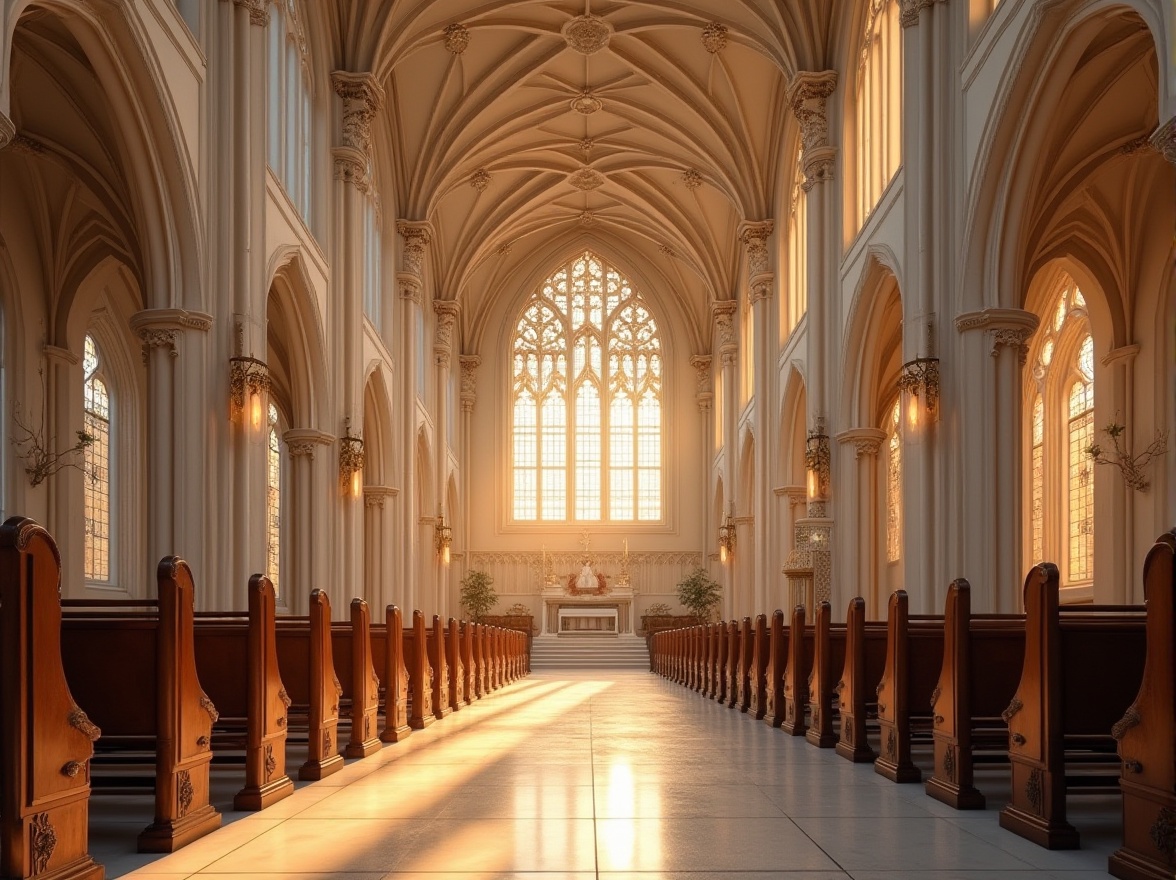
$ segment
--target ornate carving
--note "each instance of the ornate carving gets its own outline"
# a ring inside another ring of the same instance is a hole
[[[1012,718],[1023,708],[1023,703],[1018,697],[1014,697],[1007,708],[1002,712],[1001,716],[1006,724],[1010,723]]]
[[[585,161],[595,145],[594,139],[590,137],[583,137],[577,144],[578,148],[585,156]]]
[[[137,330],[142,346],[142,356],[144,364],[148,363],[150,352],[153,348],[167,349],[172,356],[176,355],[175,345],[178,333],[175,329],[152,327],[144,327]]]
[[[69,778],[76,778],[84,767],[84,763],[76,761],[68,761],[61,769],[61,774]]]
[[[490,183],[491,175],[485,168],[480,168],[471,175],[469,182],[471,186],[480,193],[485,191]]]
[[[1027,341],[1034,331],[1024,327],[1011,328],[1005,327],[991,329],[991,349],[990,353],[992,357],[997,357],[1002,346],[1009,346],[1015,349],[1018,353],[1020,365],[1025,365],[1029,348]]]
[[[859,459],[865,456],[877,456],[880,450],[881,445],[881,441],[875,439],[863,438],[854,439],[855,449],[855,457]]]
[[[590,211],[583,211],[578,216],[578,220],[581,226],[590,227],[595,225],[597,221],[595,214]]]
[[[832,180],[836,151],[829,143],[827,100],[837,86],[837,72],[830,70],[821,72],[802,71],[796,74],[789,89],[788,100],[801,127],[803,148],[802,159],[805,180],[802,186],[807,193],[817,182]]]
[[[588,13],[570,19],[560,30],[570,49],[584,55],[592,55],[607,47],[613,31],[612,25],[604,19]]]
[[[701,39],[703,46],[710,54],[715,55],[722,51],[727,44],[728,36],[728,28],[720,22],[710,22],[702,30]]]
[[[210,747],[210,737],[203,735],[198,737],[196,741],[198,747],[202,749],[206,749]]]
[[[602,109],[602,102],[592,93],[590,89],[586,88],[570,101],[571,109],[583,115],[591,115]]]
[[[460,23],[454,23],[447,26],[443,31],[444,37],[444,45],[447,51],[456,56],[460,56],[468,47],[470,39],[470,35],[468,29]]]
[[[732,300],[724,300],[713,303],[712,308],[712,316],[715,328],[715,332],[718,337],[721,360],[724,366],[734,364],[737,351],[737,339],[733,322],[734,314],[737,308],[737,303]]]
[[[433,302],[436,316],[435,338],[434,343],[435,351],[445,355],[447,359],[453,343],[453,337],[459,311],[459,306],[455,301],[447,300],[438,300]]]
[[[460,395],[463,411],[471,412],[477,397],[476,386],[477,370],[481,363],[480,355],[462,355],[459,359],[461,368],[460,383]]]
[[[897,761],[897,744],[895,732],[893,728],[888,730],[885,748],[887,758],[892,761]]]
[[[264,760],[265,776],[266,782],[269,782],[273,774],[276,770],[277,765],[272,744],[267,743],[264,752],[265,756]]]
[[[580,169],[569,176],[568,181],[572,186],[583,191],[588,191],[596,189],[605,183],[605,179],[603,175],[593,169],[585,167]]]
[[[1149,835],[1156,848],[1161,852],[1171,861],[1176,857],[1176,813],[1169,807],[1163,807],[1159,812],[1155,821],[1149,831]]]
[[[1116,741],[1121,741],[1128,731],[1141,723],[1142,719],[1140,714],[1136,706],[1132,705],[1126,711],[1122,719],[1113,725],[1111,730],[1112,736]]]
[[[942,2],[942,0],[902,0],[900,19],[901,26],[905,28],[914,26],[918,24],[919,16],[922,9],[929,8],[938,2]]]
[[[72,708],[67,717],[67,721],[69,725],[89,738],[91,742],[96,742],[101,736],[101,730],[91,722],[85,712],[75,705]]]
[[[342,146],[358,151],[366,164],[370,160],[371,132],[371,123],[383,100],[383,91],[372,74],[334,71],[331,76],[334,90],[343,101],[341,138]]]
[[[750,292],[750,300],[754,303],[771,295],[774,277],[770,270],[770,258],[767,243],[774,227],[773,220],[755,222],[748,222],[741,225],[739,239],[744,246],[747,258]]]
[[[1164,157],[1170,163],[1176,165],[1176,116],[1157,128],[1150,138],[1151,143]],[[2,146],[2,134],[0,134],[0,146]]]
[[[12,143],[16,136],[16,131],[15,126],[11,119],[4,114],[0,112],[0,149],[3,149],[11,143]]]
[[[711,394],[711,373],[712,357],[703,355],[695,355],[690,358],[690,362],[696,371],[696,394]]]
[[[278,696],[284,707],[288,708],[292,705],[292,701],[284,687],[278,691]]]
[[[1043,803],[1043,771],[1039,768],[1034,768],[1031,771],[1026,782],[1025,793],[1028,803],[1038,815],[1042,815]]]
[[[702,173],[697,169],[691,168],[683,172],[682,179],[684,185],[690,190],[696,190],[704,183]]]
[[[842,728],[842,740],[847,743],[852,743],[853,738],[854,724],[852,717],[846,716],[843,721]]]
[[[219,713],[212,701],[205,694],[201,694],[199,701],[200,706],[208,715],[214,725],[219,719]]]
[[[930,706],[933,711],[941,695],[941,688],[937,685],[933,690],[930,700]]]
[[[497,247],[496,254],[501,257],[507,256],[511,253],[513,246],[512,242],[504,242]]]
[[[428,224],[402,220],[397,222],[397,231],[403,240],[402,257],[402,267],[404,271],[418,276],[422,275],[425,250],[431,242],[431,229]]]
[[[949,745],[946,747],[943,759],[943,770],[949,782],[955,783],[956,760],[955,749],[954,745]]]
[[[269,21],[268,0],[233,0],[234,5],[248,11],[251,25],[262,27],[268,26]]]
[[[674,250],[668,244],[662,243],[664,244],[659,245],[658,251],[663,255],[672,258],[676,256]]]
[[[322,738],[322,748],[324,757],[330,757],[333,743],[331,732],[330,730],[324,730]]]
[[[49,820],[48,813],[39,813],[33,819],[30,825],[30,860],[32,864],[32,874],[38,874],[45,872],[57,844],[57,837],[54,829]]]
[[[1151,135],[1146,134],[1135,138],[1120,146],[1115,152],[1120,155],[1133,155],[1140,152],[1152,153],[1159,151],[1151,141]]]
[[[292,460],[304,456],[311,460],[314,460],[314,449],[317,444],[310,441],[287,441],[287,450],[289,455]]]
[[[179,815],[181,818],[186,815],[191,806],[195,793],[189,770],[180,770],[177,776],[177,792]]]

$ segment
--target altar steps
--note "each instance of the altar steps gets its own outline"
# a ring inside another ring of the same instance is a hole
[[[631,636],[611,636],[607,635],[585,636],[560,635],[536,637],[532,643],[531,668],[536,672],[564,669],[649,669],[649,658],[644,639]]]

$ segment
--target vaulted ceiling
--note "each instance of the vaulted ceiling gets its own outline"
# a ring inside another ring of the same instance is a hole
[[[700,338],[707,332],[709,302],[734,295],[741,255],[736,232],[741,221],[770,219],[778,192],[792,180],[796,125],[786,102],[787,85],[795,69],[823,69],[834,13],[828,0],[731,0],[516,2],[433,1],[345,6],[334,22],[337,55],[350,57],[353,71],[368,63],[386,92],[376,139],[377,178],[386,209],[399,218],[430,221],[435,231],[429,254],[440,297],[462,300],[466,330],[477,330],[480,316],[508,297],[574,243],[589,237],[661,294],[673,296]]]

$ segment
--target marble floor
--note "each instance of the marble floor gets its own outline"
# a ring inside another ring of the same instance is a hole
[[[960,813],[925,796],[920,785],[894,785],[874,773],[871,765],[855,765],[643,671],[534,675],[408,738],[317,783],[301,783],[291,797],[259,814],[225,813],[225,827],[176,853],[159,857],[133,854],[135,834],[150,820],[150,798],[120,809],[96,803],[92,851],[113,878],[350,878],[354,880],[478,878],[577,878],[757,878],[881,880],[885,878],[1011,878],[1106,878],[1107,855],[1117,847],[1119,803],[1113,796],[1073,800],[1072,818],[1083,835],[1080,851],[1049,852],[997,827],[997,811],[1004,803],[1004,772],[991,771],[979,781],[991,804],[987,811]],[[232,779],[225,779],[213,796],[231,804]]]

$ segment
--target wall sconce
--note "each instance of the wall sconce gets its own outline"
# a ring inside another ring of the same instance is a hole
[[[442,564],[447,566],[450,562],[450,549],[452,541],[452,529],[445,521],[443,511],[439,511],[438,518],[435,525],[435,545]]]
[[[361,477],[365,459],[363,440],[350,434],[350,418],[346,422],[345,435],[340,440],[339,466],[341,487],[345,494],[349,492],[353,498],[359,498],[362,490]]]
[[[270,378],[267,365],[263,361],[250,357],[231,357],[230,362],[230,389],[231,417],[236,421],[248,420],[248,424],[254,431],[260,431],[266,420],[265,409],[263,397],[270,392]]]
[[[807,493],[809,501],[818,502],[827,500],[829,496],[831,476],[831,456],[829,438],[824,431],[824,419],[818,417],[816,427],[808,432],[806,439],[805,462],[807,477]]]
[[[718,530],[718,538],[720,561],[725,564],[733,554],[736,543],[736,527],[733,516],[733,503],[732,508],[726,513]]]
[[[931,357],[913,359],[903,365],[898,381],[898,387],[905,397],[904,409],[907,426],[913,437],[918,437],[924,424],[937,420],[940,384],[939,375],[939,359]]]

